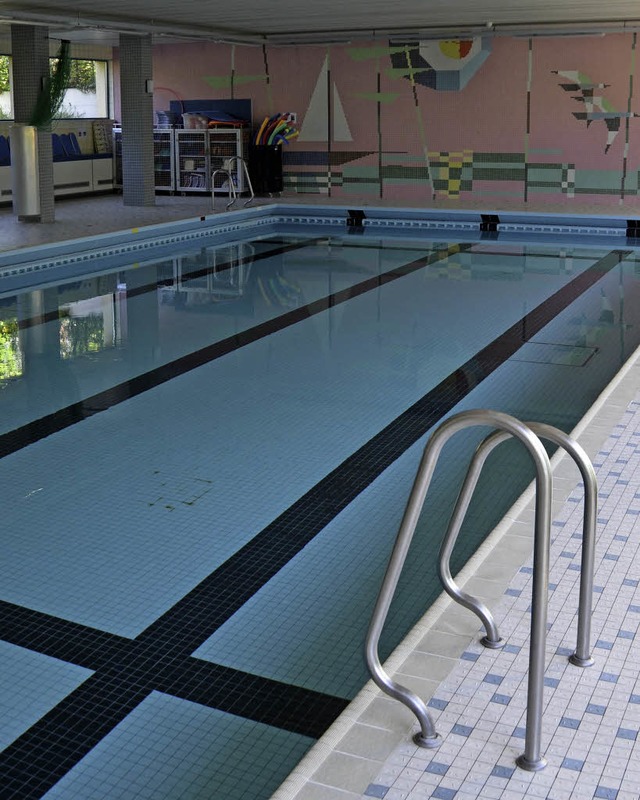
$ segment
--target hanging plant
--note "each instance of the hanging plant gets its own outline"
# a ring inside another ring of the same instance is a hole
[[[48,127],[61,106],[69,83],[71,68],[70,41],[62,40],[56,59],[55,65],[50,75],[45,79],[28,124],[40,129]]]

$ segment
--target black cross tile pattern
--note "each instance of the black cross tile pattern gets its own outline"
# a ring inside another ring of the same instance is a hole
[[[94,671],[111,670],[126,674],[129,681],[150,682],[153,689],[229,713],[235,714],[312,738],[318,738],[346,707],[348,700],[280,682],[178,653],[174,643],[167,658],[158,657],[158,646],[96,629],[0,600],[0,639]]]
[[[94,674],[16,740],[0,756],[2,800],[34,800],[40,797],[77,763],[154,689],[213,703],[230,702],[236,713],[247,714],[253,705],[254,690],[264,679],[188,657],[329,523],[349,503],[468,393],[469,385],[454,373],[410,407],[311,489],[124,648],[122,637],[109,638],[105,648],[113,647],[112,656]],[[628,251],[611,251],[498,337],[462,366],[483,380],[566,307],[626,257]],[[289,313],[266,326],[272,332],[459,251],[460,246],[453,246]],[[262,324],[239,338],[245,343],[267,333]],[[286,687],[283,702],[289,708],[299,687]],[[200,350],[195,362],[204,363],[213,357],[211,348],[205,348],[207,359]],[[29,621],[24,615],[20,621],[22,636],[28,636]],[[212,677],[212,685],[204,691],[199,677]],[[100,636],[84,629],[78,633],[80,639]],[[264,708],[265,717],[274,721],[274,708]],[[197,365],[187,356],[188,369]],[[170,379],[161,368],[162,381]],[[252,700],[240,690],[243,684]],[[183,358],[174,367],[181,370]],[[141,383],[135,393],[145,390]]]

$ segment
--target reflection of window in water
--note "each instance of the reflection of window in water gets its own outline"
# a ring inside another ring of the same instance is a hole
[[[20,347],[18,325],[17,317],[3,320],[0,320],[0,380],[4,381],[11,378],[18,377],[23,374],[23,359]]]
[[[63,358],[71,358],[81,355],[99,351],[104,348],[104,329],[102,316],[93,314],[83,317],[75,317],[65,316],[60,319],[60,351]]]
[[[63,358],[71,358],[97,352],[114,345],[116,341],[115,316],[114,312],[113,295],[104,295],[60,306],[60,353]]]
[[[242,298],[245,293],[252,270],[252,262],[255,255],[255,248],[250,243],[236,243],[212,248],[202,248],[199,253],[176,259],[173,286],[163,285],[161,292],[162,303],[171,304],[177,307],[186,308],[216,304]]]

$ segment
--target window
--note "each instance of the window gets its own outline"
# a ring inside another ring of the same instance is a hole
[[[91,60],[73,59],[69,87],[66,92],[62,105],[55,118],[97,118],[109,116],[108,101],[109,94],[108,85],[108,62],[103,60]],[[11,57],[7,55],[0,55],[0,119],[13,119],[13,112],[11,82]],[[51,59],[51,65],[55,65],[55,59]]]
[[[108,75],[107,62],[103,61],[72,59],[70,82],[61,107],[56,115],[56,118],[92,118],[108,116]],[[56,59],[51,59],[52,66]]]
[[[6,55],[0,55],[0,119],[11,119],[13,116],[11,90],[10,80],[11,76],[10,63],[10,57]]]

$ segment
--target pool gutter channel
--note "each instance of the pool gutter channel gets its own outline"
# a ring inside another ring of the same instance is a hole
[[[413,714],[398,702],[391,700],[370,680],[307,754],[273,795],[271,800],[309,800],[321,796],[326,800],[361,796],[382,768],[387,757],[403,742],[411,744],[411,735],[419,730]],[[416,691],[426,703],[434,696],[441,682],[453,671],[466,648],[482,634],[477,618],[457,604],[443,591],[436,601],[397,647],[384,664],[384,670]],[[478,596],[491,607],[497,605],[517,572],[530,559],[533,549],[535,484],[533,480],[455,578],[461,587]],[[638,347],[570,433],[593,460],[637,393],[640,376],[640,351]],[[551,458],[553,481],[552,520],[556,516],[581,480],[572,458],[561,448]],[[420,663],[421,669],[417,671],[413,665]]]
[[[505,213],[493,215],[500,220],[487,231],[483,218],[488,216],[479,212],[376,208],[363,207],[361,224],[356,228],[348,226],[349,215],[354,211],[348,207],[275,204],[161,223],[110,233],[0,252],[0,278],[41,272],[48,269],[76,264],[86,269],[90,262],[105,256],[147,254],[152,248],[217,236],[221,245],[234,238],[280,232],[284,226],[290,230],[312,227],[316,236],[319,228],[334,233],[378,237],[400,236],[428,239],[454,235],[467,241],[498,240],[523,244],[536,243],[536,237],[583,247],[640,247],[640,238],[628,235],[630,220],[620,217],[582,218],[573,216]]]

